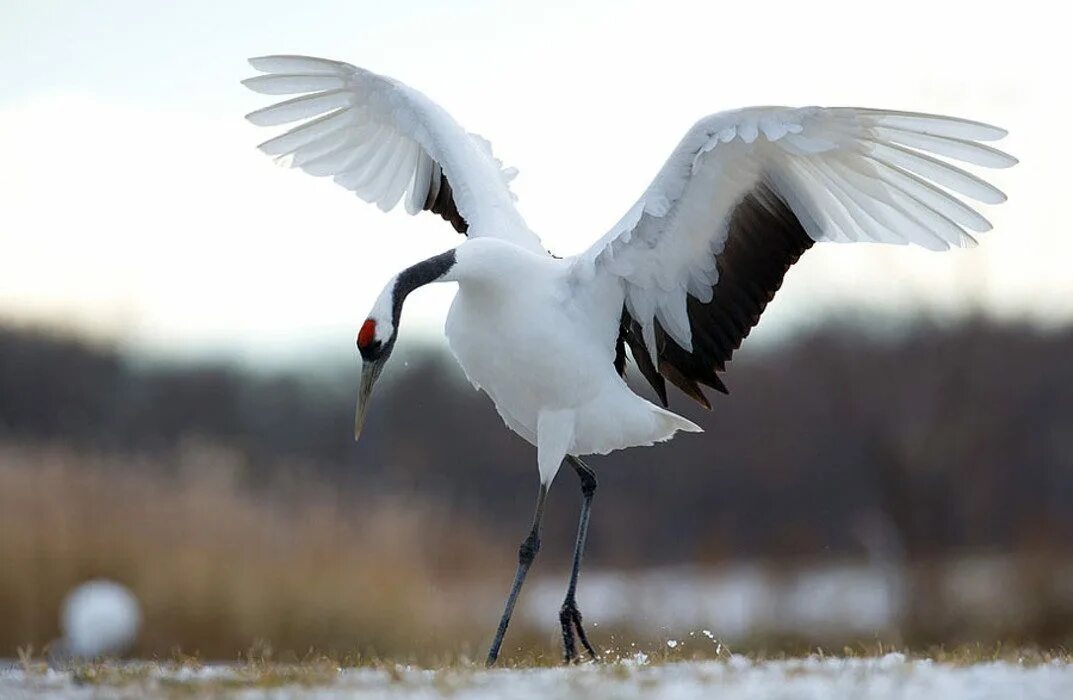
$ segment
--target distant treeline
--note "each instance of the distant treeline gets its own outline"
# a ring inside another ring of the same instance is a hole
[[[610,565],[711,561],[733,556],[794,557],[875,553],[925,559],[958,549],[1073,551],[1073,331],[1001,325],[979,320],[951,325],[923,324],[883,340],[851,328],[830,327],[761,351],[745,351],[724,376],[733,396],[713,395],[713,412],[696,411],[680,393],[672,397],[672,408],[701,423],[707,434],[682,436],[666,445],[591,458],[600,476],[591,532],[591,559]],[[473,391],[452,361],[434,350],[392,363],[376,393],[361,444],[351,440],[356,368],[341,368],[333,382],[316,373],[268,376],[225,365],[144,365],[108,348],[41,331],[0,327],[0,439],[12,442],[58,441],[100,452],[168,453],[193,438],[233,449],[243,481],[255,489],[276,472],[295,468],[353,494],[387,493],[441,506],[498,532],[511,543],[524,533],[537,483],[534,450],[506,429],[487,398]],[[567,557],[579,499],[573,473],[563,470],[552,497],[545,538],[550,556]]]

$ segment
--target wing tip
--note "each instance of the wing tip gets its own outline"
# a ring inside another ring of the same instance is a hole
[[[244,115],[244,119],[257,126],[272,126],[273,122],[267,122],[262,119],[264,109],[259,109]]]
[[[1000,165],[994,166],[1001,169],[1012,167],[1019,164],[1019,159],[1011,154],[1005,152],[1001,152],[1005,158],[1005,163]]]
[[[274,54],[252,57],[246,59],[250,66],[263,73],[272,74],[282,74],[294,72],[309,72],[325,74],[343,74],[354,67],[349,64],[331,59],[297,54]]]
[[[247,63],[256,70],[263,72],[270,72],[266,67],[262,67],[269,61],[279,57],[276,55],[261,55],[247,58]]]
[[[962,131],[959,137],[977,141],[995,141],[1006,137],[1009,133],[1007,129],[989,123],[957,116],[927,112],[907,111],[887,109],[855,108],[847,108],[861,113],[870,114],[895,128],[906,127],[906,121],[929,122],[933,125],[943,124],[955,127],[961,127]]]
[[[1009,133],[1007,129],[989,123],[957,117],[945,117],[952,122],[964,125],[973,130],[969,138],[974,141],[996,141],[1005,138]]]

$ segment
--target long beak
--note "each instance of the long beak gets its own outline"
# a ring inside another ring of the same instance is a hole
[[[373,387],[385,363],[386,358],[378,360],[364,362],[358,391],[354,429],[354,437],[355,441],[359,440],[364,425],[365,417]]]

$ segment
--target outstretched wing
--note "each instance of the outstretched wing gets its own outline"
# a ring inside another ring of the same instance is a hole
[[[761,107],[716,114],[701,120],[689,131],[642,197],[612,230],[573,262],[572,274],[580,285],[600,274],[620,277],[625,294],[615,366],[623,366],[627,344],[641,371],[667,406],[665,379],[708,407],[700,384],[726,392],[719,375],[778,289],[787,270],[813,243],[823,241],[915,244],[936,250],[976,244],[972,234],[990,230],[990,223],[957,195],[994,205],[1006,199],[994,186],[934,155],[988,167],[1009,167],[1017,160],[980,142],[1003,138],[1005,130],[975,122],[926,114],[847,108],[801,108]]]
[[[302,56],[269,56],[250,59],[251,66],[265,74],[242,81],[250,89],[267,95],[301,95],[250,113],[246,118],[258,126],[273,126],[306,119],[288,131],[261,144],[260,149],[284,164],[317,176],[331,176],[335,182],[388,212],[403,199],[410,215],[429,210],[450,222],[456,231],[472,236],[495,236],[543,253],[539,238],[529,230],[514,205],[508,182],[516,175],[493,156],[489,142],[477,135],[466,133],[441,107],[405,84],[345,63]]]

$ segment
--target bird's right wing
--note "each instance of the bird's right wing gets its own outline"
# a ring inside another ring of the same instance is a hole
[[[666,406],[665,378],[706,406],[707,402],[697,383],[726,391],[718,376],[781,284],[786,271],[814,241],[909,243],[939,250],[976,243],[970,232],[988,231],[990,223],[957,195],[988,203],[1002,202],[1005,195],[982,179],[930,154],[987,167],[1008,167],[1017,160],[981,142],[1004,137],[1004,130],[972,121],[934,115],[852,108],[804,108],[758,107],[716,114],[702,119],[689,131],[641,198],[613,229],[573,262],[572,276],[579,289],[594,278],[619,280],[626,296],[615,363],[621,370],[628,344],[639,367]]]
[[[258,126],[273,126],[301,120],[308,120],[261,144],[260,149],[284,164],[317,176],[332,176],[335,182],[388,212],[403,198],[410,215],[429,209],[451,223],[458,232],[473,236],[491,236],[505,239],[530,250],[544,252],[538,237],[530,231],[517,211],[508,184],[517,171],[503,168],[485,138],[465,132],[442,108],[417,91],[397,81],[345,63],[319,58],[277,55],[250,59],[251,66],[265,74],[242,81],[251,90],[268,95],[301,95],[247,114],[247,119]]]

